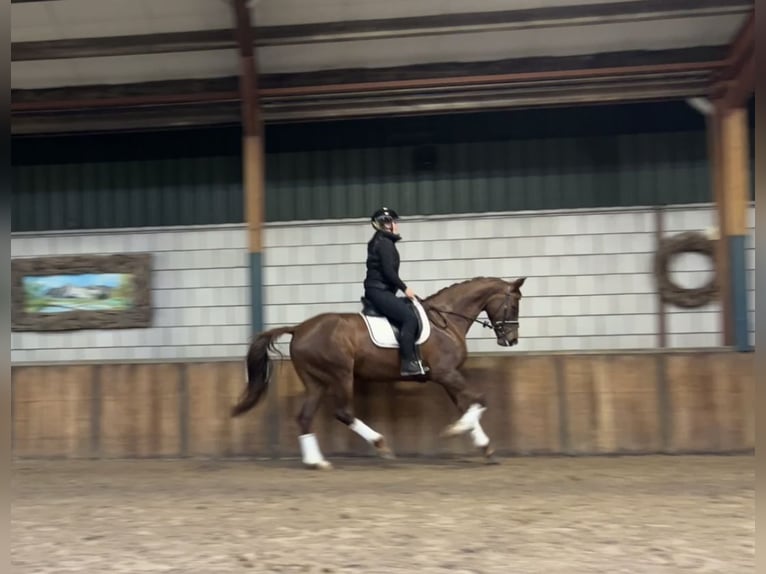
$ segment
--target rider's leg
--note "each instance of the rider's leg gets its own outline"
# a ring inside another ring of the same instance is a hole
[[[418,361],[415,345],[416,345],[416,333],[418,325],[417,319],[412,311],[407,308],[405,314],[405,319],[402,323],[400,329],[400,346],[402,350],[402,358],[408,361]],[[417,365],[419,371],[421,365]],[[423,374],[419,372],[418,374]]]
[[[417,329],[417,319],[411,309],[405,301],[389,291],[374,289],[368,289],[365,294],[366,298],[383,314],[400,328],[400,339],[401,375],[406,376],[424,375],[424,370],[417,358],[415,350],[415,333]]]

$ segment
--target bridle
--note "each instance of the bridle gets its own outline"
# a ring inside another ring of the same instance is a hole
[[[421,299],[420,302],[427,310],[430,309],[440,314],[447,314],[456,316],[464,319],[470,322],[479,324],[483,327],[492,329],[498,339],[503,338],[507,340],[504,328],[508,325],[518,327],[520,320],[512,318],[513,308],[511,303],[512,293],[510,286],[505,295],[502,312],[502,319],[495,321],[481,320],[477,318],[472,318],[456,312],[436,307],[428,303]],[[445,324],[439,328],[447,328],[446,319]]]

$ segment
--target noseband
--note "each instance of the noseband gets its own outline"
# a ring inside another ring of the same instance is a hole
[[[519,320],[511,318],[512,313],[511,296],[512,296],[510,288],[506,293],[506,296],[503,305],[502,319],[491,323],[487,320],[480,323],[485,327],[492,328],[498,338],[505,337],[504,326],[509,325],[519,327]]]

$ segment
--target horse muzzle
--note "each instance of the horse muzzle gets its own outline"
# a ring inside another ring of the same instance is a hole
[[[519,329],[517,320],[505,320],[496,322],[492,325],[495,333],[498,345],[504,347],[511,347],[518,344],[518,339]]]
[[[497,340],[498,345],[504,347],[512,347],[518,344],[518,337],[509,338],[503,337],[498,337]]]

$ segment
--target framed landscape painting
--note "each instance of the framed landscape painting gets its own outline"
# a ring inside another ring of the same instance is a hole
[[[12,261],[12,331],[57,331],[87,329],[109,329],[150,327],[152,318],[151,299],[151,254],[139,253],[101,256],[77,256],[18,259]]]

